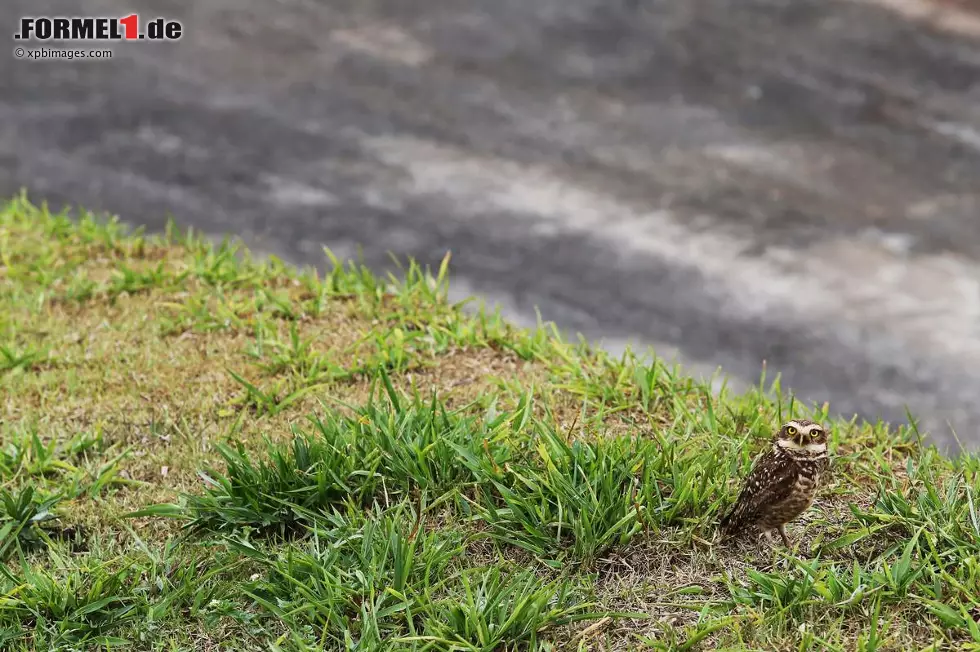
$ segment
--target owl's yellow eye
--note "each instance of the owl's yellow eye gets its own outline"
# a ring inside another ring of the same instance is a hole
[[[798,431],[795,427],[789,426],[791,427],[787,427],[786,431],[788,435],[792,436],[796,435]]]

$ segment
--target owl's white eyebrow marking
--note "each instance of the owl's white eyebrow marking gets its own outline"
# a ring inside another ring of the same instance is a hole
[[[824,443],[814,443],[802,445],[793,440],[779,439],[776,443],[777,446],[786,450],[790,450],[805,451],[814,453],[825,452],[828,446]]]

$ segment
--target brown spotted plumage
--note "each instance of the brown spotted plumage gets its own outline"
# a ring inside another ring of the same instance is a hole
[[[799,516],[812,504],[823,476],[829,465],[826,430],[819,424],[805,419],[795,419],[784,424],[774,438],[772,448],[759,457],[746,479],[742,490],[733,506],[720,522],[720,530],[724,536],[735,536],[749,529],[777,530],[786,546],[791,547],[783,526]]]

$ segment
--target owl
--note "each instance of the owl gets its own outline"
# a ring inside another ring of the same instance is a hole
[[[772,447],[758,458],[752,468],[735,503],[721,520],[719,529],[724,537],[735,536],[751,528],[766,531],[777,529],[784,543],[788,549],[791,545],[784,526],[799,516],[812,504],[823,476],[829,467],[829,461],[826,430],[819,424],[806,419],[795,419],[784,424],[774,437]]]

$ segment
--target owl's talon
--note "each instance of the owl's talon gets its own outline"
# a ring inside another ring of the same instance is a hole
[[[788,549],[792,549],[791,542],[787,535],[785,531],[785,525],[781,525],[778,527],[778,531],[782,539],[783,543]]]

